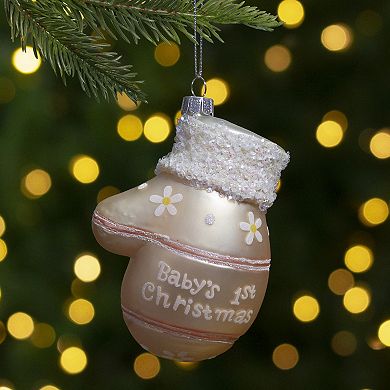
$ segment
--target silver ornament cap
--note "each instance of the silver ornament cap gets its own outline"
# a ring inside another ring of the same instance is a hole
[[[187,96],[183,98],[181,111],[183,115],[187,114],[188,115],[197,115],[214,116],[214,104],[213,99],[204,97],[192,96]]]

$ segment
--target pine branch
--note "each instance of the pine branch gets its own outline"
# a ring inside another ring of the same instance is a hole
[[[11,29],[11,40],[20,37],[23,50],[31,36],[35,52],[39,52],[44,59],[48,60],[55,73],[59,73],[66,85],[66,76],[78,76],[82,88],[89,96],[93,94],[98,100],[100,94],[107,100],[111,97],[116,98],[117,92],[124,92],[134,100],[145,100],[145,96],[139,89],[139,82],[133,80],[136,74],[131,71],[131,66],[120,65],[120,58],[117,53],[106,51],[109,45],[100,41],[98,37],[88,36],[80,30],[77,21],[63,13],[56,12],[58,1],[51,0],[38,0],[34,2],[27,0],[5,0],[5,10]]]
[[[101,29],[107,32],[115,39],[121,38],[128,42],[132,39],[137,42],[142,36],[155,44],[162,40],[172,40],[180,43],[179,32],[193,41],[193,0],[131,0],[66,0],[61,2],[66,12],[71,12],[75,18],[86,23],[97,32]],[[280,24],[275,16],[271,15],[252,6],[245,6],[244,2],[238,3],[234,0],[207,0],[198,11],[198,25],[202,32],[203,37],[212,43],[214,37],[222,42],[217,25],[226,24],[242,24],[259,30],[271,31]]]
[[[117,96],[117,92],[124,92],[133,100],[145,101],[145,96],[141,90],[130,65],[121,65],[118,53],[108,51],[109,45],[106,41],[105,33],[116,39],[122,39],[128,43],[132,40],[136,43],[143,37],[155,44],[162,40],[167,41],[172,40],[180,43],[179,32],[193,41],[193,0],[16,0],[4,0],[6,13],[11,29],[11,40],[20,37],[23,50],[31,37],[34,50],[49,62],[55,73],[59,73],[65,84],[67,76],[77,76],[84,91],[98,99],[101,94],[106,99]],[[243,24],[256,29],[271,31],[280,24],[275,17],[255,7],[236,2],[236,0],[208,0],[200,7],[202,0],[198,0],[198,25],[204,38],[212,42],[214,38],[223,41],[219,34],[219,24]],[[85,31],[91,31],[93,35],[87,35]]]

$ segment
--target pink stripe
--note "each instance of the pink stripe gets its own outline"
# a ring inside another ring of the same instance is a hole
[[[240,337],[235,335],[219,333],[215,332],[208,332],[175,326],[151,319],[138,313],[136,313],[126,308],[122,304],[122,309],[125,314],[130,317],[131,320],[136,320],[141,322],[148,327],[160,332],[165,332],[175,336],[193,338],[193,339],[232,344]]]
[[[179,243],[168,238],[170,237],[158,233],[154,233],[143,229],[116,223],[100,215],[96,211],[93,215],[92,221],[96,226],[100,227],[106,231],[111,233],[133,238],[137,238],[146,241],[153,242],[167,249],[180,254],[184,254],[192,256],[195,260],[204,261],[210,263],[247,270],[256,271],[269,271],[271,259],[257,259],[239,258],[226,255],[221,255],[217,253],[200,249],[184,244]]]

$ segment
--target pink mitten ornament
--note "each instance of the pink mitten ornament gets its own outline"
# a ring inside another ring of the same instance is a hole
[[[282,171],[289,161],[289,155],[278,145],[245,129],[213,116],[213,104],[211,99],[191,96],[184,99],[172,152],[158,161],[155,178],[137,187],[106,199],[99,203],[93,215],[93,230],[98,243],[111,252],[131,258],[122,283],[121,298],[124,319],[132,335],[144,349],[164,358],[183,361],[198,361],[215,357],[229,349],[237,339],[247,331],[258,314],[266,289],[270,265],[270,249],[266,212],[276,198],[275,190]]]

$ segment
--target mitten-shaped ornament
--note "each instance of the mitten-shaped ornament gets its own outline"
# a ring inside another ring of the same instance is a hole
[[[174,146],[171,153],[158,161],[155,178],[137,187],[106,199],[97,206],[93,216],[93,230],[98,243],[113,253],[131,257],[122,285],[121,298],[124,319],[132,335],[142,347],[159,356],[180,361],[197,361],[214,357],[228,350],[239,337],[247,331],[258,314],[266,289],[270,265],[270,249],[266,212],[276,198],[275,189],[281,173],[288,163],[289,155],[278,145],[258,135],[224,120],[213,117],[212,101],[206,98],[188,97],[183,100],[182,116],[178,123]]]

